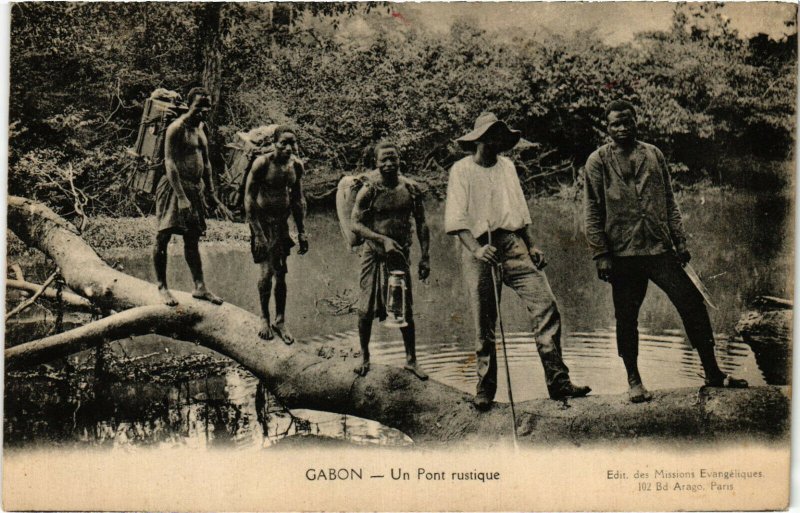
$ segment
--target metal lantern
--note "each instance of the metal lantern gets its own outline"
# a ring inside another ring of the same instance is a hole
[[[388,280],[386,304],[387,318],[382,324],[387,327],[395,327],[400,328],[408,326],[406,319],[406,295],[407,291],[404,271],[397,270],[391,271]]]

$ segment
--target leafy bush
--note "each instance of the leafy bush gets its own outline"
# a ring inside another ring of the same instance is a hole
[[[327,188],[336,177],[368,164],[365,149],[380,138],[391,137],[402,147],[408,171],[435,187],[443,187],[448,166],[462,154],[452,141],[467,131],[480,111],[491,110],[520,130],[535,145],[514,155],[528,190],[563,192],[561,183],[574,182],[588,154],[604,141],[603,108],[608,101],[624,96],[638,106],[642,139],[658,144],[672,161],[678,180],[688,182],[706,179],[750,187],[769,174],[775,187],[785,182],[780,166],[769,163],[791,159],[795,112],[796,32],[777,42],[760,35],[746,40],[733,31],[716,4],[676,4],[672,27],[667,31],[640,33],[632,43],[611,47],[593,32],[539,39],[484,31],[468,18],[455,21],[448,33],[431,32],[397,21],[385,4],[18,3],[12,6],[9,188],[12,193],[38,197],[68,213],[75,208],[68,177],[86,194],[88,212],[120,215],[137,211],[125,181],[133,161],[123,151],[135,141],[143,100],[158,86],[186,92],[191,86],[204,82],[216,100],[212,118],[212,152],[218,167],[223,142],[232,140],[236,132],[276,121],[296,126],[312,187]],[[735,160],[759,165],[733,165]]]

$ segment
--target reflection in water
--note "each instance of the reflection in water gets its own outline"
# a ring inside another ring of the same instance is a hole
[[[308,410],[286,410],[267,393],[259,380],[243,369],[231,363],[206,376],[169,383],[140,380],[120,383],[104,373],[87,371],[25,378],[12,373],[6,383],[5,443],[9,445],[40,443],[64,445],[79,444],[112,448],[153,447],[171,447],[256,449],[269,447],[286,437],[310,435],[340,439],[357,444],[408,445],[413,442],[401,432],[374,422],[346,415]],[[592,386],[594,394],[618,394],[626,390],[624,369],[615,354],[614,332],[606,331],[572,333],[565,342],[564,357],[576,381]],[[681,333],[645,334],[641,336],[640,356],[642,376],[650,389],[703,386],[702,369],[695,352],[688,346]],[[473,352],[452,343],[436,347],[420,346],[418,359],[432,378],[467,392],[472,392],[475,384],[475,364]],[[531,334],[518,332],[507,334],[507,349],[515,397],[518,401],[547,396],[543,373]],[[745,378],[755,386],[765,384],[751,351],[742,343],[730,341],[719,344],[718,353],[722,369]],[[401,338],[374,344],[373,362],[402,368],[405,358]],[[357,332],[349,331],[324,338],[330,343],[345,345],[357,344]],[[499,367],[497,401],[505,401],[507,394],[504,367]]]
[[[232,364],[198,376],[187,372],[172,380],[155,381],[142,378],[116,382],[101,372],[58,370],[43,376],[8,375],[5,391],[5,444],[86,444],[106,447],[173,446],[264,448],[284,437],[310,435],[338,437],[357,443],[411,444],[405,435],[376,423],[338,414],[300,410],[287,412],[262,392],[256,379]],[[785,243],[787,231],[786,211],[774,207],[782,200],[771,197],[767,204],[751,195],[716,192],[684,197],[681,202],[696,267],[721,309],[710,312],[717,334],[717,352],[722,368],[757,385],[765,384],[749,348],[731,337],[733,327],[747,303],[760,294],[791,297],[791,246]],[[595,394],[614,394],[626,391],[625,371],[616,353],[610,288],[597,280],[580,231],[580,205],[553,201],[532,202],[531,210],[541,246],[548,254],[548,275],[565,320],[564,357],[576,382],[591,385]],[[433,378],[469,393],[475,390],[474,334],[451,239],[442,232],[441,205],[430,209],[432,274],[429,286],[414,282],[418,359]],[[348,348],[358,348],[355,315],[333,315],[321,306],[326,298],[348,296],[357,282],[358,256],[345,250],[334,215],[310,216],[311,251],[303,257],[290,256],[288,312],[294,335]],[[640,314],[640,370],[649,389],[702,385],[702,371],[696,354],[687,343],[677,313],[662,292],[652,286]],[[518,401],[546,396],[543,373],[529,329],[524,306],[506,289],[502,304],[514,396]],[[202,247],[208,285],[225,299],[252,312],[258,312],[257,273],[245,246],[234,248]],[[371,347],[375,363],[401,367],[405,360],[399,330],[374,326]],[[149,253],[117,255],[131,274],[153,281]],[[190,290],[192,281],[181,257],[169,259],[169,279],[174,288]],[[127,356],[144,357],[154,350],[140,339],[124,344]],[[498,401],[507,398],[504,376],[499,377]],[[156,352],[177,346],[161,341]]]
[[[88,373],[22,379],[12,374],[6,386],[5,444],[12,446],[26,444],[87,445],[118,449],[126,449],[141,446],[152,447],[231,448],[242,449],[268,447],[287,436],[306,435],[335,438],[358,444],[409,445],[413,441],[400,432],[372,421],[350,416],[309,410],[286,410],[269,395],[257,379],[239,367],[230,363],[221,374],[169,384],[140,381],[124,383],[105,382]]]

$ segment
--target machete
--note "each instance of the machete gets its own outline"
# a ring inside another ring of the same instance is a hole
[[[695,287],[701,294],[708,305],[709,306],[714,309],[718,309],[712,300],[710,294],[708,290],[703,283],[698,275],[690,264],[687,263],[682,266],[687,275],[690,279]]]

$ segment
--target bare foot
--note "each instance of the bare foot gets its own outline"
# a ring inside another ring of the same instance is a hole
[[[366,376],[370,369],[370,364],[367,360],[367,362],[364,362],[360,365],[354,369],[354,372],[360,376]]]
[[[274,337],[274,333],[270,324],[269,320],[262,320],[262,326],[258,333],[259,337],[266,340],[272,340]]]
[[[283,322],[272,324],[272,330],[283,340],[286,345],[291,345],[295,340],[292,334],[286,328]]]
[[[170,306],[174,306],[178,305],[178,301],[174,297],[167,288],[161,288],[160,286],[158,290],[165,305]]]
[[[628,391],[629,400],[633,403],[639,403],[646,402],[652,400],[653,396],[643,385],[644,384],[639,383],[639,384],[632,385]]]
[[[404,364],[404,369],[407,370],[417,376],[420,380],[424,381],[428,379],[429,376],[420,368],[416,362],[411,363]]]
[[[222,299],[209,291],[204,286],[200,286],[202,287],[198,287],[193,291],[192,296],[197,299],[208,301],[214,304],[219,305],[223,303]]]

